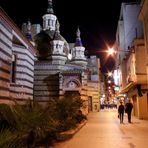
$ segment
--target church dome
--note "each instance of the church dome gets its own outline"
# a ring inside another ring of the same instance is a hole
[[[34,38],[34,39],[38,53],[37,52],[38,59],[43,59],[43,60],[47,59],[48,55],[51,54],[51,45],[50,44],[51,38],[45,31],[41,31],[41,32],[37,34]]]
[[[60,40],[64,42],[64,47],[63,51],[68,57],[69,51],[69,45],[63,36],[56,32],[57,31],[51,30],[47,30],[43,31],[43,30],[35,36],[35,40],[37,51],[38,49],[38,57],[41,59],[46,59],[51,53],[52,55],[52,49],[51,42],[54,40]]]

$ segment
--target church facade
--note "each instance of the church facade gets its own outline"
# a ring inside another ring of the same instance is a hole
[[[84,102],[85,107],[84,112],[86,114],[90,111],[99,111],[100,107],[100,98],[99,75],[100,63],[99,59],[94,56],[86,57],[84,53],[85,52],[85,48],[82,43],[80,35],[79,27],[76,32],[76,40],[72,47],[71,47],[60,33],[60,28],[59,30],[60,25],[52,7],[52,0],[48,0],[48,4],[47,13],[43,17],[43,25],[42,30],[40,26],[36,24],[32,25],[29,21],[28,24],[23,24],[23,32],[29,40],[33,43],[34,47],[34,53],[31,55],[32,57],[33,84],[32,89],[33,95],[33,99],[45,105],[51,99],[59,99],[65,97],[70,98],[73,96],[78,95]],[[93,66],[87,66],[92,64],[93,62]]]

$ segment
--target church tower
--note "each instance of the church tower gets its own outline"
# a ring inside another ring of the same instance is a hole
[[[31,23],[29,19],[27,23],[23,23],[22,26],[22,31],[25,36],[26,36],[29,41],[32,41],[32,37],[31,26],[32,28]]]
[[[28,19],[27,27],[26,25],[27,29],[26,34],[25,34],[28,40],[32,41],[32,37],[31,28],[31,23]]]
[[[43,30],[50,30],[53,31],[51,30],[55,31],[55,27],[57,18],[54,14],[52,3],[52,0],[48,0],[48,5],[47,12],[43,17]]]
[[[65,64],[67,59],[67,57],[65,53],[64,52],[64,41],[61,35],[60,34],[60,28],[59,30],[60,25],[58,21],[58,20],[56,21],[55,32],[54,37],[52,41],[51,42],[52,52],[51,56],[52,64]]]
[[[69,47],[67,42],[62,36],[60,33],[59,26],[60,26],[57,18],[55,14],[54,13],[52,5],[52,0],[48,0],[48,2],[47,15],[46,13],[43,17],[43,30],[35,36],[35,41],[38,52],[37,55],[38,60],[48,60],[49,63],[54,64],[65,64],[67,60],[67,57],[69,53]]]
[[[77,36],[76,39],[74,47],[72,50],[72,56],[71,63],[77,64],[85,67],[87,66],[87,63],[86,58],[84,54],[85,48],[82,44],[81,38],[80,35],[80,31],[78,27],[76,35]]]
[[[87,62],[86,58],[84,54],[85,49],[82,44],[80,36],[80,32],[79,28],[77,29],[76,40],[74,47],[73,49],[72,47],[72,59],[68,60],[69,51],[69,46],[67,42],[64,38],[60,33],[60,25],[57,18],[54,14],[52,6],[52,1],[48,0],[48,7],[47,12],[48,13],[43,16],[43,30],[35,36],[35,41],[38,53],[37,56],[37,60],[35,61],[34,74],[34,96],[35,100],[36,100],[43,104],[46,103],[52,99],[60,99],[64,97],[68,98],[76,95],[82,99],[86,101],[87,101],[87,72],[86,70]],[[87,110],[87,108],[85,112],[89,111]]]

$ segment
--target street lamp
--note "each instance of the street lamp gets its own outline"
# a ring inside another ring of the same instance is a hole
[[[107,76],[108,74],[108,77],[111,77],[113,75],[112,72],[108,72]]]
[[[110,55],[114,55],[112,54],[116,53],[114,49],[113,48],[109,48],[108,50],[108,54]]]
[[[108,48],[108,51],[107,51],[109,55],[112,55],[117,53],[118,52],[132,53],[136,53],[135,52],[134,48],[129,48],[132,50],[115,50],[112,48]]]
[[[111,84],[111,80],[108,80],[108,83]]]

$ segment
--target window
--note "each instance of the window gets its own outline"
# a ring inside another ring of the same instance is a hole
[[[46,20],[44,18],[43,23],[43,28],[47,27],[46,26]]]
[[[15,79],[16,67],[16,55],[13,54],[12,57],[11,70],[11,82],[14,83],[15,83]]]
[[[51,20],[51,26],[55,27],[54,26],[54,20]]]

